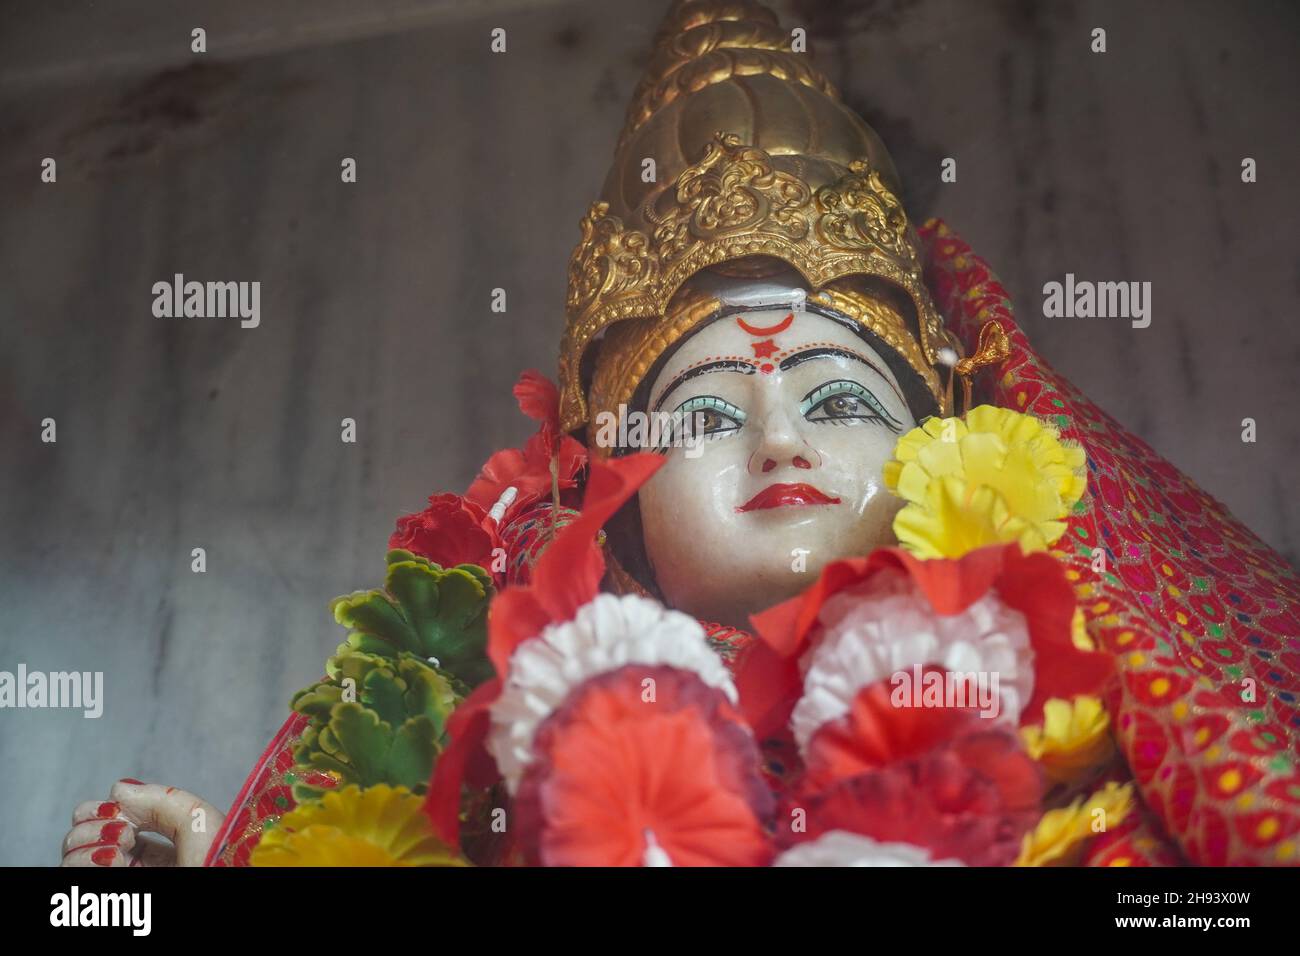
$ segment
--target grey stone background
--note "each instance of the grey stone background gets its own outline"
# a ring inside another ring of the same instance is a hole
[[[55,864],[71,808],[126,775],[186,787],[225,807],[284,715],[292,691],[314,678],[341,635],[326,611],[329,597],[375,582],[392,521],[436,489],[463,489],[487,454],[529,434],[509,392],[520,369],[555,367],[566,263],[580,216],[594,197],[663,6],[656,2],[451,2],[316,0],[304,3],[20,0],[6,5],[0,43],[0,669],[104,670],[106,709],[99,721],[60,711],[0,710],[0,864]],[[1298,10],[1289,3],[847,1],[784,5],[785,24],[807,26],[822,65],[892,148],[915,216],[942,214],[992,263],[1012,291],[1031,339],[1075,382],[1223,501],[1294,564],[1300,537],[1293,492],[1300,428],[1294,411],[1300,271],[1294,245]],[[1153,282],[1153,325],[1140,331],[1121,320],[1044,320],[1040,289],[1069,271],[1084,279]],[[178,272],[202,280],[261,280],[262,327],[243,331],[235,321],[153,318],[151,285]],[[507,27],[508,54],[489,54],[488,30]],[[188,52],[192,27],[208,29],[208,55]],[[958,158],[958,183],[938,182],[942,157]],[[489,312],[490,288],[508,289],[508,313]],[[44,156],[58,159],[58,184],[38,182]],[[339,182],[343,156],[358,159],[359,183]],[[1243,156],[1258,160],[1259,183],[1240,183]],[[1108,30],[1108,53],[1088,51],[1094,26]],[[358,421],[357,444],[339,442],[341,418]],[[190,573],[190,550],[207,549],[208,573]],[[57,419],[58,444],[39,442],[44,417]],[[1258,420],[1258,443],[1240,442],[1241,419]]]

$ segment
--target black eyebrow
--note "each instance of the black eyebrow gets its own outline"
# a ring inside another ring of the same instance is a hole
[[[755,373],[757,367],[752,363],[742,360],[720,360],[685,370],[673,379],[661,394],[659,399],[653,406],[653,411],[658,411],[668,397],[677,387],[693,378],[710,372],[723,370],[740,372],[744,374],[751,375]]]
[[[888,375],[865,357],[855,352],[846,349],[834,347],[818,347],[801,351],[785,358],[779,364],[779,368],[783,371],[787,371],[807,361],[824,357],[840,357],[854,360],[866,365],[878,374],[887,384],[903,404],[907,408],[907,403],[892,382]]]

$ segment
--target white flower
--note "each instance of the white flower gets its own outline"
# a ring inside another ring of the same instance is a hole
[[[1015,726],[1033,691],[1033,656],[1025,617],[990,592],[959,614],[940,616],[911,578],[899,571],[882,571],[863,584],[828,598],[819,615],[823,634],[801,663],[804,669],[804,693],[793,712],[790,725],[801,751],[821,726],[848,713],[859,690],[919,666],[936,665],[954,673],[997,674],[1000,720]]]
[[[961,861],[953,859],[933,861],[925,848],[907,843],[880,843],[868,837],[846,831],[836,830],[824,834],[816,840],[800,844],[781,854],[774,862],[773,866],[790,867],[942,867],[965,866]]]
[[[547,627],[541,634],[520,644],[512,656],[503,691],[491,708],[492,726],[487,745],[512,795],[532,757],[532,744],[538,728],[574,689],[592,677],[632,664],[676,667],[696,673],[704,683],[723,692],[733,704],[739,699],[725,664],[707,643],[705,631],[693,617],[666,609],[656,601],[634,595],[601,595],[579,609],[573,620]]]

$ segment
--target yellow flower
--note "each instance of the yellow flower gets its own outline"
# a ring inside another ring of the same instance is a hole
[[[1109,732],[1109,716],[1100,699],[1087,695],[1078,695],[1071,701],[1055,698],[1044,703],[1043,724],[1020,728],[1029,755],[1039,761],[1051,781],[1069,783],[1078,781],[1090,770],[1103,764],[1113,753],[1113,742]]]
[[[889,489],[907,501],[895,519],[894,528],[900,542],[919,557],[958,557],[980,546],[1018,541],[1026,552],[1044,550],[1062,536],[1066,526],[1063,520],[1082,495],[1086,484],[1084,451],[1061,442],[1055,429],[1032,416],[988,405],[975,407],[963,418],[931,418],[899,439],[892,460],[884,465],[884,479]]]
[[[404,788],[381,784],[362,789],[352,785],[325,793],[320,799],[304,804],[282,817],[274,827],[266,830],[251,856],[252,866],[347,866],[370,867],[464,866],[469,865],[435,836],[422,809],[423,799]]]
[[[1073,613],[1071,623],[1071,637],[1073,645],[1079,650],[1092,652],[1096,650],[1096,644],[1088,632],[1085,617],[1081,609],[1076,608]]]
[[[1066,866],[1078,864],[1086,840],[1121,823],[1131,807],[1133,785],[1108,782],[1103,789],[1097,791],[1084,803],[1081,797],[1067,807],[1050,811],[1043,816],[1034,830],[1024,836],[1021,851],[1015,866]]]

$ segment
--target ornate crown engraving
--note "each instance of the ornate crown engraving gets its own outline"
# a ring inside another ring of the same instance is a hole
[[[680,174],[674,191],[663,194],[673,200],[665,211],[649,210],[647,216],[654,225],[654,245],[666,266],[684,257],[695,243],[741,235],[769,233],[794,242],[806,238],[810,229],[806,211],[812,195],[807,185],[793,176],[773,169],[769,155],[760,149],[742,145],[737,136],[719,133],[707,147],[703,160]]]
[[[878,172],[859,159],[850,165],[850,174],[832,186],[823,187],[816,193],[816,204],[821,214],[817,219],[817,237],[830,248],[863,250],[882,253],[907,271],[919,273],[920,267],[916,249],[909,240],[910,226],[901,205],[883,182]]]
[[[657,284],[660,273],[659,257],[650,251],[650,241],[644,233],[626,229],[617,217],[608,216],[608,203],[596,202],[580,223],[581,239],[571,258],[568,273],[567,308],[570,314],[581,314],[598,300],[621,294],[636,294]]]
[[[896,285],[910,297],[918,324],[922,359],[932,365],[943,342],[940,322],[923,282],[919,247],[900,202],[865,160],[854,161],[841,179],[815,190],[799,177],[777,168],[768,153],[730,133],[718,132],[706,148],[703,159],[681,172],[674,184],[641,210],[651,233],[625,227],[604,202],[595,203],[581,223],[581,238],[570,260],[567,302],[568,324],[561,359],[563,413],[566,427],[577,427],[586,419],[585,403],[577,371],[586,348],[609,324],[627,319],[663,315],[674,294],[690,276],[707,267],[750,256],[771,256],[796,268],[815,290],[830,281],[852,275],[875,277]]]

